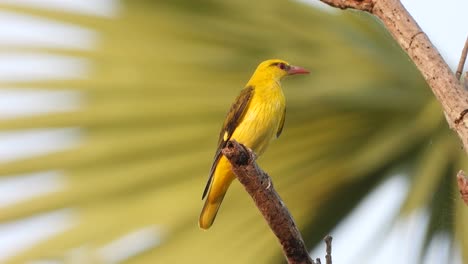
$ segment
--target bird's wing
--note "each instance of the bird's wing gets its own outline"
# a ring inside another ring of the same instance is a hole
[[[276,135],[277,139],[281,134],[284,126],[286,113],[286,109],[285,107],[280,121],[280,122]]]
[[[231,107],[228,113],[219,136],[218,147],[215,154],[213,163],[210,171],[209,178],[202,196],[202,200],[205,197],[210,187],[214,172],[219,161],[222,155],[221,150],[224,148],[244,116],[248,105],[251,100],[253,96],[254,90],[254,86],[249,86],[244,88]]]

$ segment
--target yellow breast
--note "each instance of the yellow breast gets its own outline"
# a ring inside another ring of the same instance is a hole
[[[253,96],[243,119],[234,132],[232,138],[253,150],[257,155],[261,155],[266,149],[271,140],[275,138],[285,109],[285,98],[280,86],[277,82],[255,87]]]

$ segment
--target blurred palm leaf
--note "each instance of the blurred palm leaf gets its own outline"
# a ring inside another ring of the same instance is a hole
[[[28,54],[42,53],[57,56],[69,56],[87,60],[93,68],[86,77],[2,82],[0,86],[18,89],[41,88],[78,91],[84,100],[78,110],[0,120],[2,131],[20,131],[41,128],[79,128],[82,134],[79,145],[59,152],[5,162],[0,167],[0,175],[8,176],[54,170],[62,171],[67,185],[61,190],[14,204],[0,210],[0,221],[8,222],[63,208],[74,208],[79,218],[72,228],[13,257],[10,261],[18,263],[36,259],[64,259],[71,250],[84,247],[90,262],[104,262],[98,253],[106,244],[143,227],[158,226],[162,236],[161,244],[155,243],[143,253],[128,259],[127,263],[253,263],[269,263],[282,261],[277,243],[244,191],[236,183],[230,191],[213,229],[202,233],[197,226],[197,217],[202,204],[200,198],[217,138],[218,130],[228,107],[259,61],[276,56],[313,70],[310,77],[285,80],[285,93],[288,100],[287,122],[282,138],[273,145],[260,163],[274,178],[277,187],[303,231],[308,245],[313,246],[355,207],[358,202],[381,181],[397,169],[406,174],[413,183],[401,211],[403,215],[424,207],[432,213],[426,241],[441,231],[450,234],[462,250],[464,262],[468,262],[467,214],[458,199],[453,199],[455,170],[466,167],[467,162],[455,136],[448,131],[442,112],[415,68],[378,23],[371,17],[354,13],[331,15],[296,2],[270,1],[219,2],[205,1],[123,1],[119,16],[108,18],[1,3],[1,9],[88,28],[99,34],[99,45],[90,50],[36,46],[14,47],[6,46],[0,49]]]

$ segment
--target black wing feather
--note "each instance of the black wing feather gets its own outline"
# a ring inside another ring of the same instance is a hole
[[[213,163],[210,170],[209,178],[208,180],[201,199],[204,199],[210,187],[214,172],[219,161],[222,155],[222,150],[230,139],[235,130],[243,118],[253,95],[254,90],[254,86],[248,86],[242,90],[240,94],[232,105],[228,113],[220,133],[218,143],[218,147],[215,154]]]
[[[286,107],[283,112],[283,113],[278,129],[276,135],[277,139],[281,134],[284,126],[286,114]]]

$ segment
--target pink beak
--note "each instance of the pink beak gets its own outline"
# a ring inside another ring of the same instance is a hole
[[[301,67],[291,65],[289,70],[288,71],[288,75],[303,74],[308,74],[309,72],[309,71]]]

